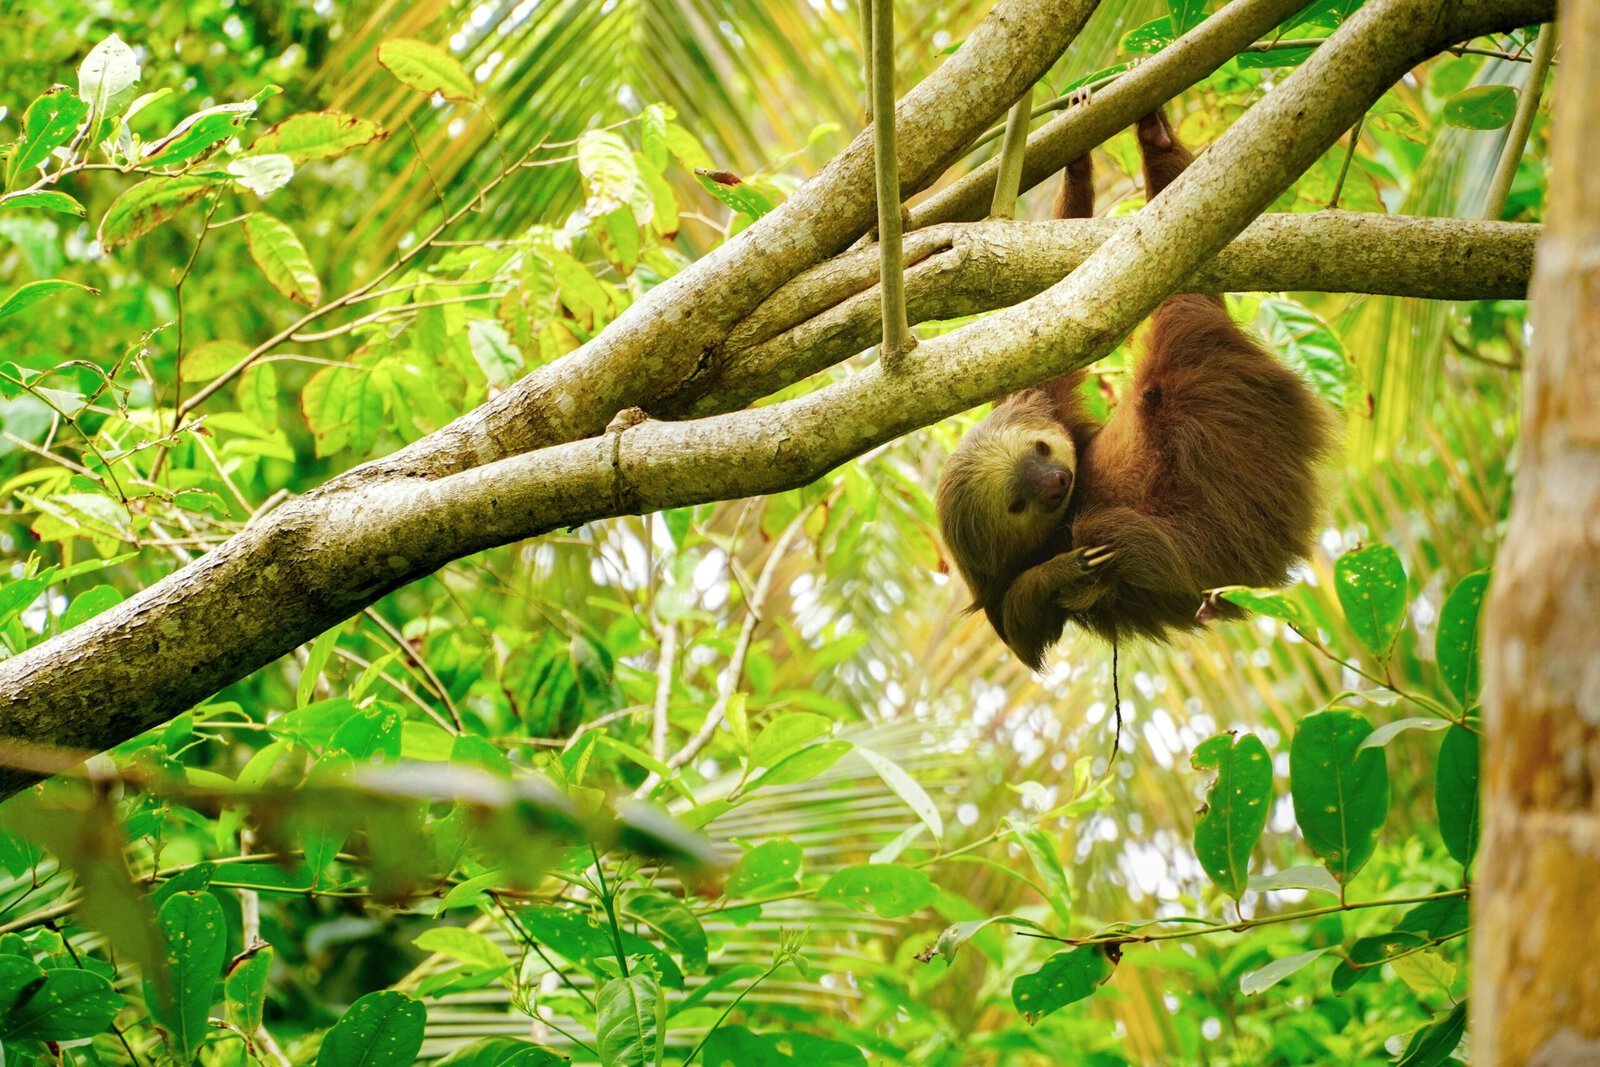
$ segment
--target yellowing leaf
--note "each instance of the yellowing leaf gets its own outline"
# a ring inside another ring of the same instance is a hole
[[[288,298],[313,307],[320,302],[322,294],[321,284],[306,250],[294,232],[287,224],[272,216],[258,212],[246,218],[244,226],[247,243],[251,256],[275,290]]]
[[[169,219],[216,187],[216,183],[209,179],[195,176],[150,179],[130,187],[115,199],[101,220],[97,237],[107,252],[142,236]]]
[[[411,88],[426,93],[437,93],[448,100],[473,102],[476,98],[476,88],[459,63],[444,50],[424,42],[410,39],[387,40],[378,46],[377,54],[378,62],[401,82]]]
[[[384,139],[389,134],[375,122],[336,111],[320,111],[297,114],[277,124],[258,137],[250,149],[251,155],[282,154],[297,162],[334,157],[352,149]]]

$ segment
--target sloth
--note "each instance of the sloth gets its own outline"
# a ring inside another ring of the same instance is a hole
[[[1203,591],[1224,585],[1281,586],[1312,547],[1320,512],[1317,467],[1334,446],[1331,414],[1303,382],[1236,326],[1218,294],[1182,294],[1169,297],[1154,314],[1146,349],[1112,415],[1103,425],[1089,413],[1081,393],[1083,369],[1007,397],[958,444],[941,473],[935,500],[943,539],[975,599],[967,611],[983,610],[998,635],[1034,671],[1069,622],[1115,643],[1126,636],[1165,640],[1214,618],[1242,617],[1236,605],[1207,601]],[[1136,125],[1148,198],[1156,197],[1192,160],[1159,110]],[[1092,172],[1087,154],[1066,168],[1056,206],[1057,217],[1089,217],[1093,209]]]

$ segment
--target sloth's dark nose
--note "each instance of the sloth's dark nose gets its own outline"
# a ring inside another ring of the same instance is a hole
[[[1058,470],[1046,477],[1040,492],[1040,500],[1047,510],[1053,511],[1060,507],[1065,500],[1070,490],[1071,480],[1065,471]]]

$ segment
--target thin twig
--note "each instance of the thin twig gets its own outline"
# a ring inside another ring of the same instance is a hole
[[[993,218],[1013,218],[1019,191],[1031,115],[1032,86],[1013,105],[1008,117],[990,213]]]
[[[906,315],[903,265],[901,201],[895,134],[895,108],[893,0],[873,0],[873,116],[882,297],[883,337],[879,357],[886,366],[893,364],[914,345]]]
[[[1504,210],[1520,159],[1525,151],[1533,120],[1537,111],[1545,80],[1554,55],[1557,33],[1557,26],[1553,23],[1541,27],[1533,54],[1531,68],[1491,182],[1482,218],[1493,221],[1499,220]]]

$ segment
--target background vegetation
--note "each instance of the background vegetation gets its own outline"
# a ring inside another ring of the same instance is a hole
[[[9,1063],[404,1063],[453,1053],[457,1063],[945,1064],[1445,1063],[1464,1026],[1467,872],[1477,840],[1476,613],[1508,508],[1524,307],[1278,292],[1237,298],[1234,309],[1345,412],[1349,455],[1331,474],[1323,549],[1283,598],[1238,592],[1259,614],[1161,647],[1121,650],[1122,752],[1113,766],[1109,652],[1069,638],[1037,677],[1008,657],[942,564],[929,498],[941,459],[976,412],[873,451],[804,490],[587,526],[457,562],[91,765],[88,791],[57,782],[0,808],[0,1039]],[[860,127],[863,92],[856,8],[840,2],[163,3],[22,3],[0,29],[0,141],[10,142],[0,215],[0,546],[0,648],[13,655],[143,589],[284,499],[419,438],[595,335],[643,293],[747,226],[841,149]],[[1535,33],[1519,31],[1426,62],[1272,208],[1479,216],[1529,73]],[[1322,0],[1169,105],[1186,142],[1209,143],[1359,5]],[[1103,83],[1201,20],[1204,3],[1104,4],[1035,99]],[[960,43],[988,3],[900,3],[900,84],[913,85]],[[1137,151],[1126,133],[1096,151],[1103,214],[1138,209]],[[1500,218],[1539,221],[1547,122],[1538,114]],[[676,826],[620,801],[631,793],[671,810]],[[1126,347],[1099,365],[1109,386],[1126,373]],[[1043,218],[1044,187],[1022,209]]]

